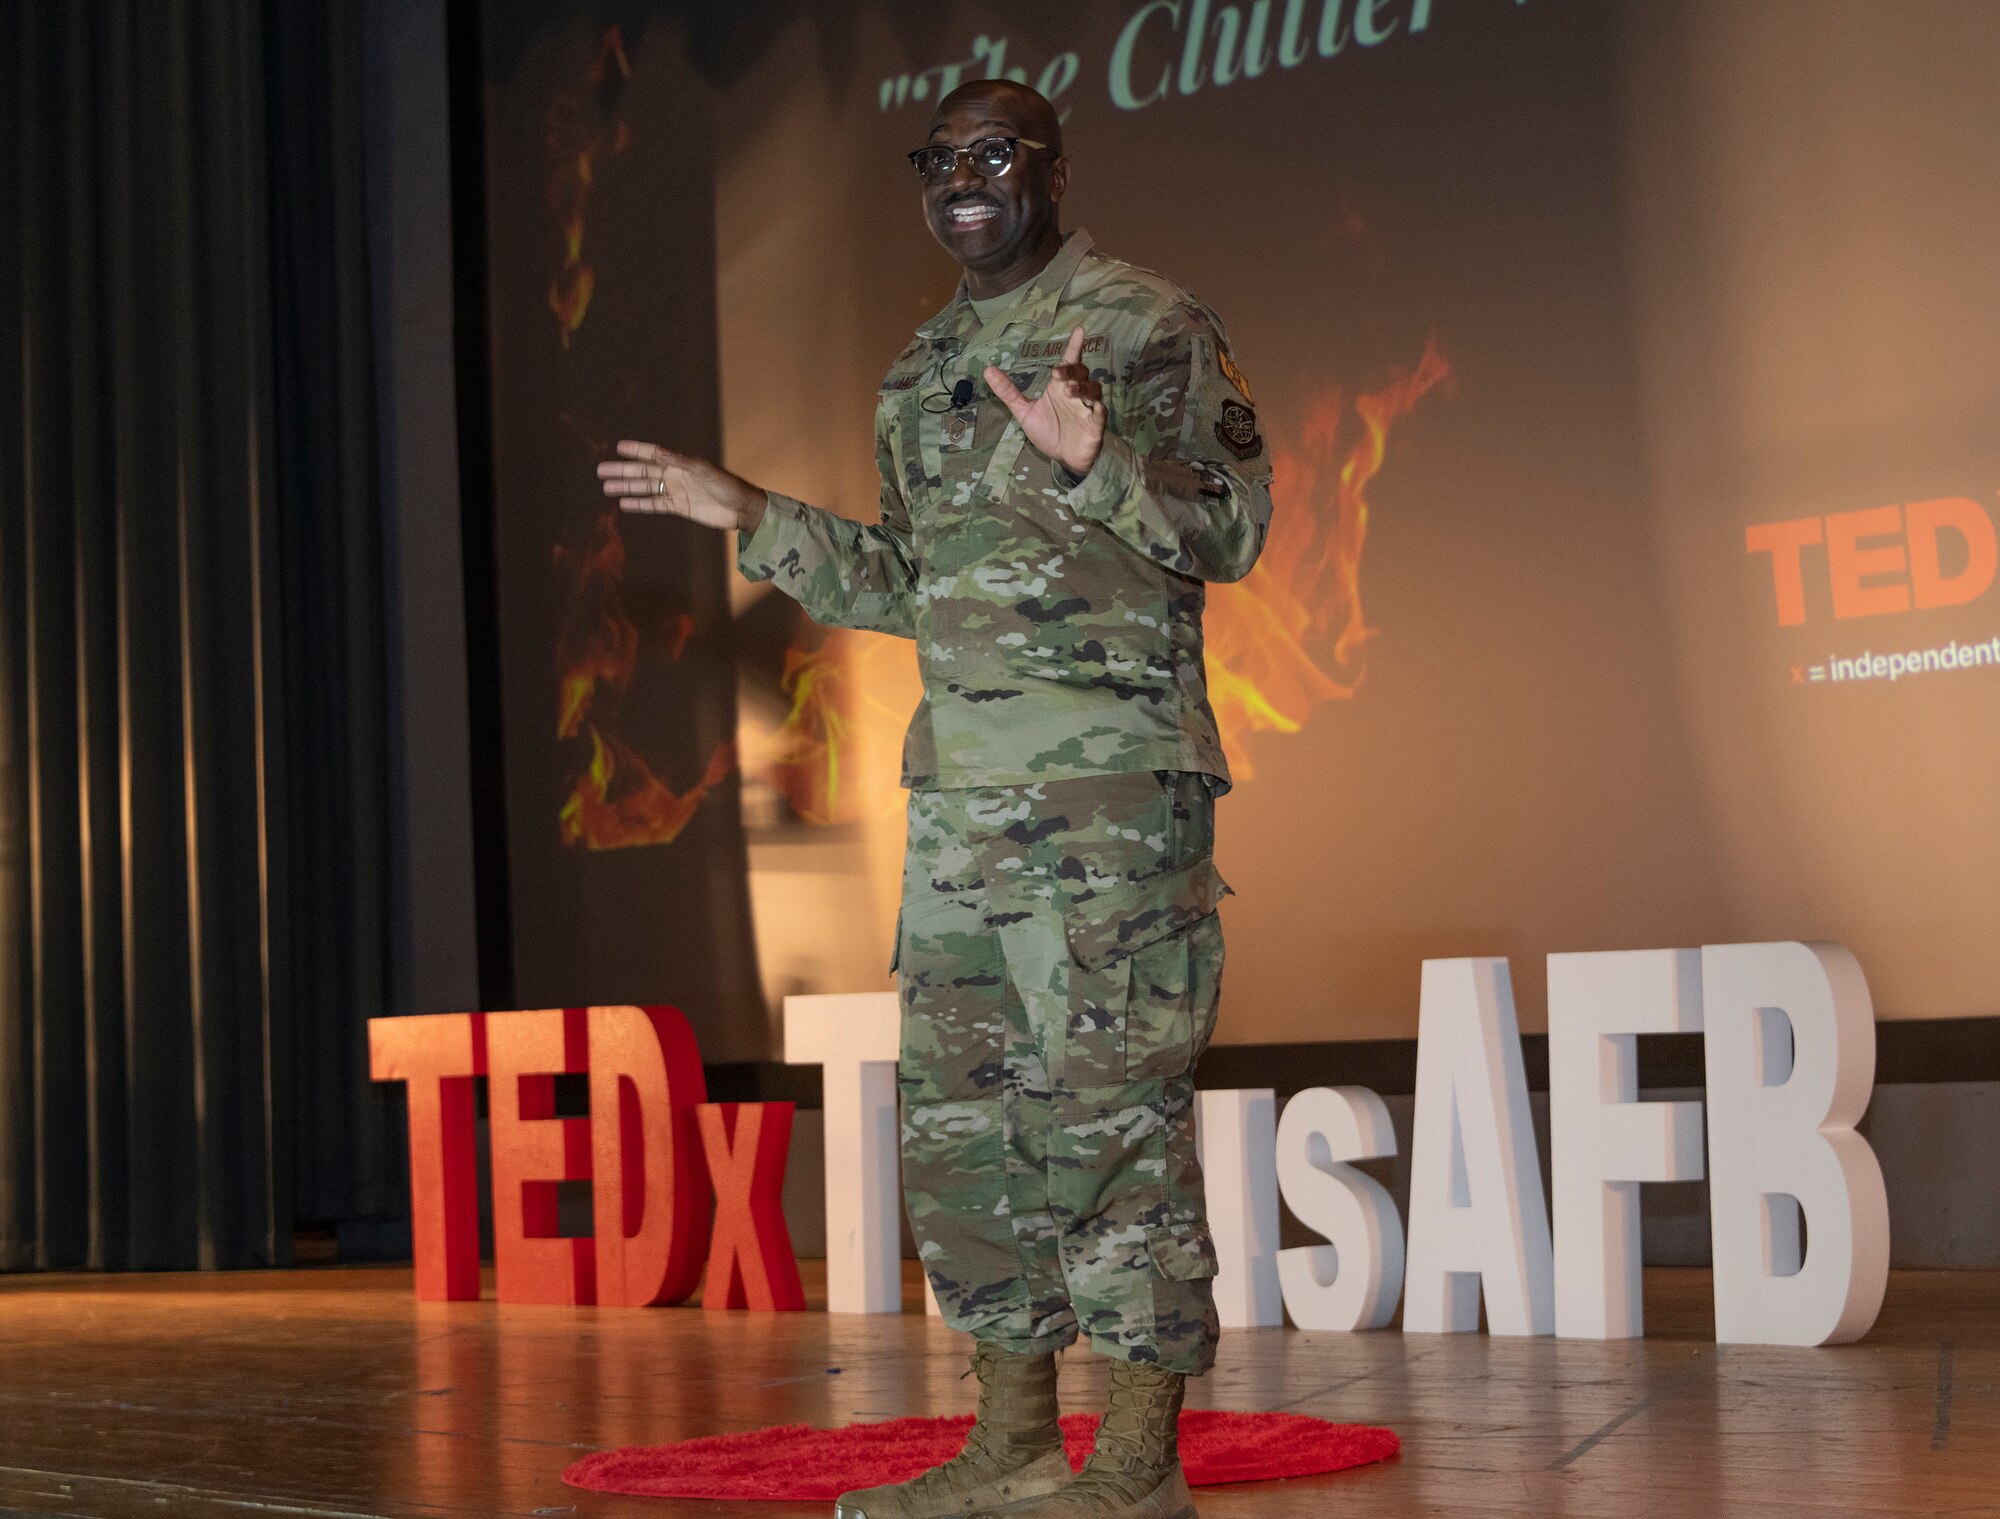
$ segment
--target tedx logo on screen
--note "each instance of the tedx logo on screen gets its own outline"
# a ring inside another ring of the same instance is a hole
[[[1944,498],[1751,525],[1746,530],[1746,550],[1753,555],[1768,555],[1777,620],[1780,626],[1804,625],[1812,613],[1847,619],[1963,605],[1977,600],[1992,588],[2000,562],[2000,540],[1992,514],[1978,502],[1966,497]]]

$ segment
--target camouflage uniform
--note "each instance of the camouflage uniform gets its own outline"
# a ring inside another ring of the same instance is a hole
[[[1201,630],[1204,583],[1248,574],[1269,527],[1269,456],[1215,316],[1166,280],[1098,254],[1079,230],[1015,305],[982,324],[963,289],[890,367],[876,412],[881,522],[864,526],[773,493],[760,528],[739,546],[742,573],[774,582],[820,623],[914,637],[924,691],[903,746],[911,825],[896,960],[903,1003],[904,1184],[908,1207],[941,1308],[956,1326],[1017,1349],[1055,1348],[1085,1329],[1100,1352],[1193,1373],[1213,1359],[1213,1260],[1193,1148],[1191,1067],[1212,1033],[1223,952],[1216,905],[1227,890],[1211,863],[1213,802],[1229,779],[1206,689]],[[1083,360],[1104,388],[1109,423],[1101,454],[1080,482],[1038,453],[980,377],[990,362],[1037,395],[1075,326],[1086,330]],[[970,404],[951,406],[962,379],[972,380]]]

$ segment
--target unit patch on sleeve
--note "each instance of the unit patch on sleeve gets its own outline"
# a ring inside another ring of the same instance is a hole
[[[1245,404],[1230,398],[1224,402],[1215,425],[1215,432],[1219,441],[1239,460],[1247,460],[1259,452],[1263,446],[1253,411]]]
[[[1255,402],[1248,381],[1233,361],[1226,348],[1217,344],[1215,351],[1216,357],[1220,368],[1225,376],[1242,395],[1246,402]]]

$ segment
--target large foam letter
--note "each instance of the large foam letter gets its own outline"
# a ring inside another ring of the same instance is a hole
[[[1696,1180],[1703,1176],[1701,1102],[1638,1103],[1636,1034],[1700,1031],[1700,954],[1694,950],[1552,954],[1548,962],[1548,1005],[1557,1335],[1598,1339],[1636,1337],[1643,1333],[1639,1182]]]
[[[1202,1091],[1197,1093],[1197,1144],[1204,1179],[1208,1216],[1220,1266],[1213,1287],[1221,1325],[1234,1328],[1280,1325],[1283,1321],[1283,1301],[1277,1266],[1279,1216],[1277,1187],[1275,1098],[1272,1089]]]
[[[1410,1210],[1403,1326],[1406,1332],[1464,1332],[1476,1329],[1483,1281],[1489,1331],[1496,1335],[1549,1335],[1554,1325],[1552,1249],[1507,963],[1503,958],[1425,960],[1422,971]]]
[[[1384,1327],[1394,1312],[1403,1276],[1403,1233],[1394,1202],[1379,1182],[1345,1162],[1395,1155],[1396,1141],[1388,1112],[1379,1095],[1364,1087],[1346,1086],[1302,1090],[1287,1103],[1277,1128],[1277,1180],[1284,1200],[1299,1221],[1327,1238],[1327,1244],[1281,1250],[1276,1257],[1284,1304],[1301,1329],[1346,1331]]]
[[[605,1006],[587,1010],[597,1301],[602,1305],[635,1307],[680,1302],[692,1294],[700,1280],[709,1227],[709,1190],[694,1109],[706,1100],[705,1077],[695,1037],[684,1015],[674,1006]]]
[[[1709,1127],[1716,1336],[1721,1343],[1810,1345],[1855,1341],[1870,1328],[1882,1304],[1888,1266],[1889,1226],[1883,1176],[1873,1151],[1853,1127],[1867,1107],[1873,1081],[1875,1033],[1871,998],[1861,969],[1849,951],[1832,944],[1772,943],[1703,948],[1702,960]],[[1800,1209],[1809,1221],[1809,1245],[1801,1262]]]
[[[784,1006],[786,1063],[820,1065],[823,1075],[828,1311],[839,1313],[894,1313],[902,1301],[898,1223],[897,1166],[898,1117],[896,1065],[899,1054],[900,1003],[894,992],[786,997]]]
[[[717,1203],[703,1302],[704,1309],[803,1310],[805,1300],[780,1201],[794,1114],[792,1103],[705,1104],[696,1111]]]
[[[558,1237],[557,1182],[589,1178],[592,1160],[589,1118],[556,1119],[554,1112],[554,1074],[587,1070],[587,1024],[585,1008],[489,1014],[489,1097],[496,1293],[500,1301],[518,1303],[588,1304],[595,1301],[595,1243],[589,1238]]]
[[[407,1082],[408,1134],[416,1297],[426,1301],[477,1300],[481,1293],[473,1078],[486,1071],[486,1035],[484,1014],[444,1014],[369,1019],[371,1075],[374,1080]]]

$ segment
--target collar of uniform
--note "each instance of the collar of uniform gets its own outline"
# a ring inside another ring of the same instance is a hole
[[[1054,258],[1034,280],[1018,305],[1008,313],[1009,324],[1022,321],[1044,326],[1054,319],[1063,292],[1094,244],[1086,230],[1078,228],[1068,233]],[[982,325],[970,301],[963,276],[950,305],[917,329],[919,337],[968,336]]]

